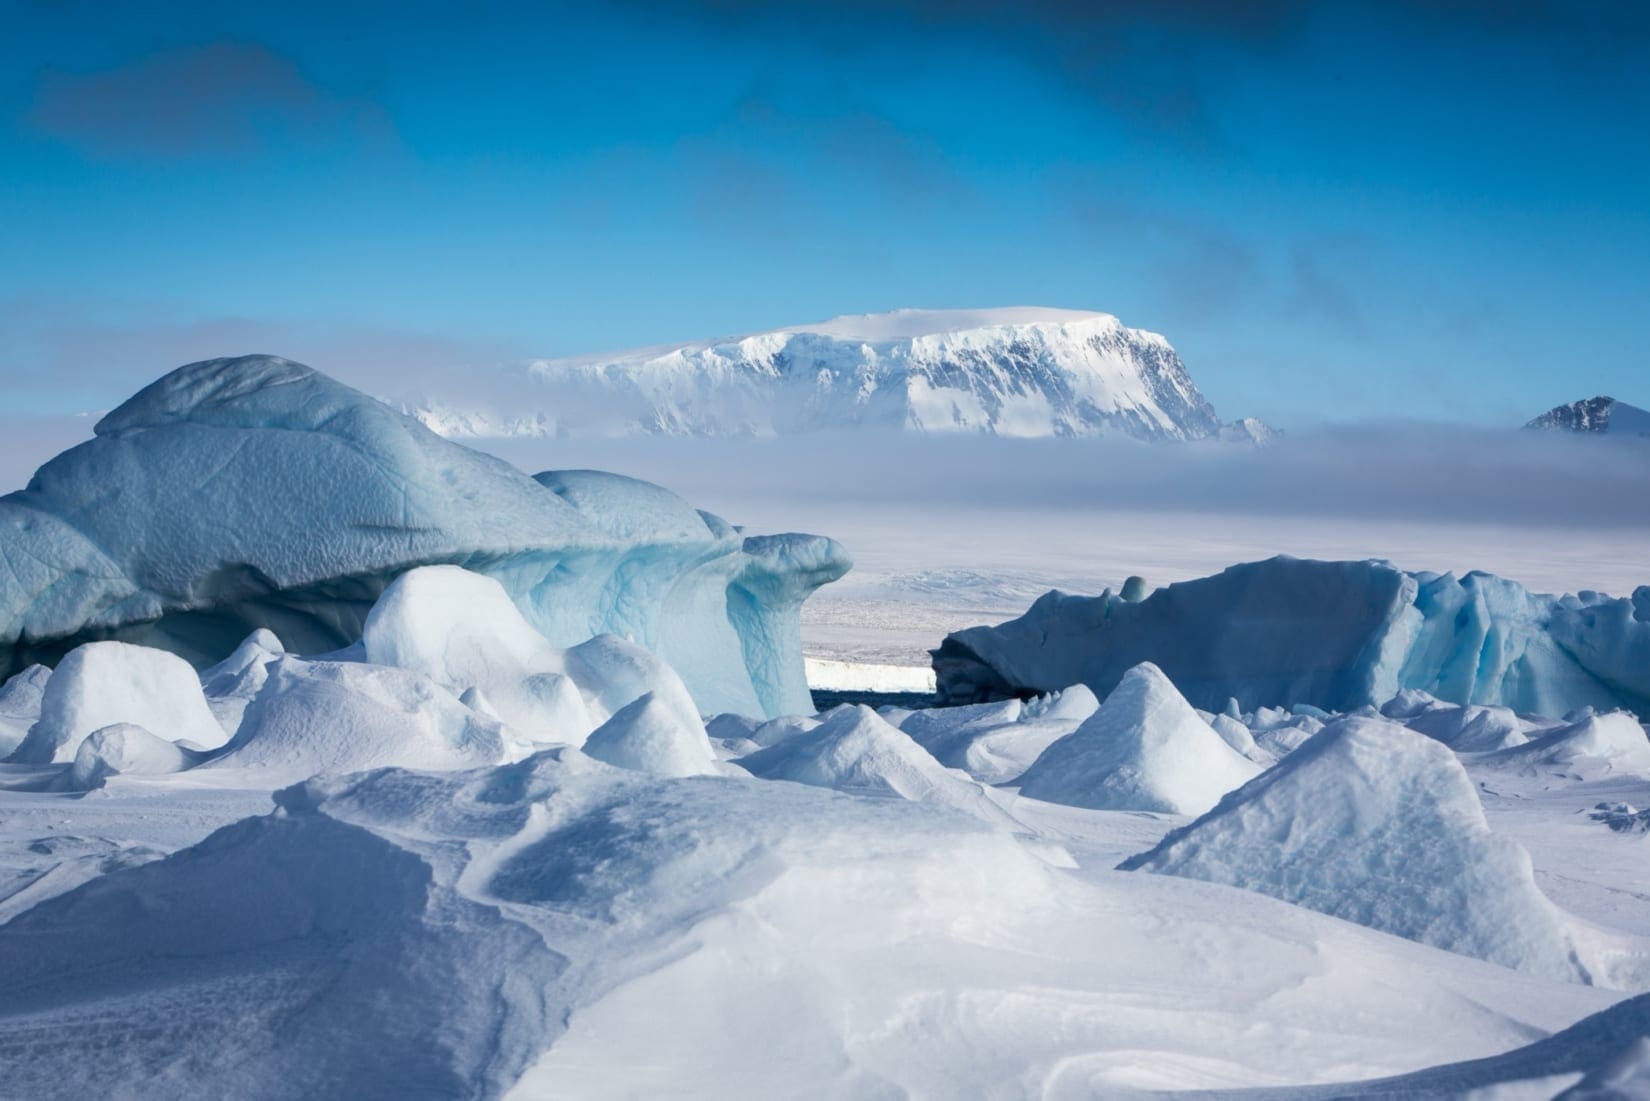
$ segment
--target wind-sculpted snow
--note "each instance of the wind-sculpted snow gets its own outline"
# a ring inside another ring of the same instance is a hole
[[[1417,689],[1447,702],[1504,707],[1523,714],[1562,715],[1582,707],[1628,708],[1650,716],[1650,585],[1621,600],[1590,592],[1558,597],[1532,593],[1511,581],[1476,572],[1463,575],[1403,572],[1383,562],[1323,562],[1282,557],[1232,567],[1215,576],[1166,586],[1136,604],[1107,592],[1096,598],[1049,592],[1019,618],[994,627],[974,627],[951,634],[933,654],[940,700],[964,702],[1043,692],[1082,682],[1103,696],[1135,665],[1147,661],[1159,665],[1190,702],[1205,711],[1220,711],[1234,698],[1243,709],[1306,704],[1334,712],[1384,704],[1402,689]]]
[[[1469,776],[1448,747],[1380,718],[1346,718],[1322,732],[1261,776],[1229,795],[1205,816],[1169,834],[1155,849],[1125,861],[1121,867],[1242,887],[1393,934],[1551,978],[1641,989],[1650,978],[1650,944],[1597,929],[1561,911],[1537,888],[1529,855],[1516,844],[1491,833]]]
[[[453,436],[602,435],[773,436],[816,430],[867,427],[923,433],[981,433],[1014,437],[1122,435],[1148,439],[1224,439],[1249,443],[1265,442],[1271,430],[1251,418],[1223,426],[1168,342],[1159,335],[1125,327],[1111,315],[1069,310],[1013,308],[1000,310],[901,310],[676,347],[533,363],[508,400],[490,405],[461,393],[426,395],[414,413],[437,432]]]
[[[251,356],[190,364],[152,384],[99,422],[93,439],[43,465],[25,490],[0,500],[0,645],[7,668],[56,659],[86,639],[115,638],[166,648],[202,665],[225,657],[253,628],[268,627],[296,653],[323,653],[355,642],[376,596],[403,571],[424,564],[455,563],[498,579],[527,620],[554,645],[567,646],[604,632],[633,639],[677,666],[703,711],[785,712],[808,709],[795,607],[816,587],[848,569],[846,554],[833,541],[801,534],[751,538],[656,486],[591,471],[527,476],[500,461],[441,439],[411,419],[304,366],[274,357]]]
[[[1165,877],[1072,872],[1007,828],[928,802],[732,776],[667,779],[607,766],[565,746],[504,765],[443,774],[399,769],[311,780],[277,793],[275,812],[243,819],[170,856],[102,875],[0,924],[0,1093],[28,1098],[309,1098],[677,1096],[1121,1096],[1156,1084],[1319,1082],[1355,1066],[1377,1075],[1505,1049],[1604,1006],[1594,992],[1458,959],[1271,901]]]
[[[1095,809],[1132,810],[1189,815],[1203,814],[1224,795],[1254,777],[1261,769],[1233,748],[1196,713],[1157,667],[1146,663],[1129,671],[1096,711],[1071,734],[1052,743],[1017,781],[1021,795],[1045,801]]]
[[[194,670],[180,658],[161,650],[118,642],[96,642],[83,645],[68,654],[44,686],[39,717],[10,758],[18,762],[39,764],[74,761],[81,742],[95,731],[115,723],[134,723],[167,741],[183,742],[201,751],[222,746],[229,738],[207,703]]]

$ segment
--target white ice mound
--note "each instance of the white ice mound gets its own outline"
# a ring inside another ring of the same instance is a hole
[[[565,655],[527,622],[498,580],[450,564],[412,569],[387,587],[367,617],[363,631],[364,655],[369,662],[421,672],[457,694],[478,690],[498,716],[534,741],[580,744],[596,725],[569,674]]]
[[[686,718],[651,691],[621,708],[583,743],[584,753],[612,765],[665,777],[679,777],[716,774],[716,758],[704,726],[695,714]]]
[[[0,688],[0,759],[10,755],[17,747],[40,716],[46,684],[52,671],[44,665],[33,665],[13,675]]]
[[[1021,795],[1045,801],[1095,809],[1132,810],[1188,815],[1202,814],[1225,794],[1256,776],[1260,767],[1233,750],[1222,737],[1203,721],[1156,666],[1145,663],[1129,671],[1096,713],[1072,733],[1049,746],[1018,781]]]
[[[1490,766],[1537,770],[1548,768],[1593,770],[1604,769],[1614,772],[1650,773],[1650,738],[1633,714],[1618,711],[1602,715],[1594,715],[1479,759],[1478,763]]]
[[[983,704],[924,709],[905,714],[898,722],[899,727],[945,766],[961,769],[980,782],[992,784],[1004,783],[1022,775],[1049,745],[1069,734],[1098,709],[1099,703],[1088,688],[1078,685],[1064,691],[1024,701],[1016,699]]]
[[[1094,598],[1048,593],[1015,621],[953,632],[933,655],[940,702],[964,703],[1048,691],[1079,682],[1105,694],[1133,666],[1146,660],[1159,665],[1195,706],[1217,713],[1234,697],[1243,710],[1304,704],[1339,713],[1383,704],[1403,689],[1418,689],[1447,702],[1505,707],[1522,714],[1561,715],[1582,707],[1627,708],[1650,717],[1650,585],[1625,600],[1590,592],[1557,597],[1529,592],[1513,582],[1486,574],[1405,573],[1384,562],[1322,562],[1280,557],[1231,567],[1217,575],[1167,586],[1136,603],[1109,593]]]
[[[245,713],[236,736],[220,755],[201,767],[255,769],[267,783],[291,782],[323,773],[339,773],[391,766],[436,770],[452,770],[500,763],[517,753],[506,729],[498,720],[468,708],[430,678],[407,670],[355,663],[304,660],[288,656],[273,662],[267,684]]]
[[[750,537],[655,486],[593,471],[529,476],[498,460],[442,439],[389,407],[299,364],[265,355],[188,364],[149,386],[97,423],[94,438],[44,464],[25,490],[0,500],[0,670],[57,658],[90,635],[165,647],[201,665],[221,659],[254,628],[269,627],[296,653],[325,653],[355,642],[374,599],[395,577],[416,566],[451,562],[496,577],[530,623],[555,645],[569,645],[603,632],[629,637],[677,665],[705,710],[779,714],[809,706],[800,652],[798,608],[810,591],[846,571],[848,558],[834,541],[803,535]]]
[[[93,732],[80,743],[70,769],[61,779],[61,786],[67,790],[86,791],[101,787],[109,777],[117,775],[164,775],[183,771],[193,766],[201,756],[134,724],[118,723]]]
[[[1405,690],[1382,706],[1380,713],[1412,729],[1441,741],[1459,753],[1485,753],[1521,745],[1529,740],[1527,724],[1508,708],[1447,704],[1417,690]]]
[[[280,640],[267,628],[259,628],[251,633],[227,658],[201,672],[200,679],[209,706],[230,738],[237,731],[246,708],[258,694],[267,680],[269,666],[285,652]]]
[[[66,655],[46,684],[40,717],[9,759],[21,763],[64,763],[73,761],[82,740],[93,731],[119,723],[135,723],[165,740],[181,742],[198,749],[212,749],[223,745],[228,737],[208,706],[195,671],[188,663],[166,651],[119,642],[105,641],[84,644]]]
[[[819,726],[738,760],[737,764],[761,779],[789,781],[864,796],[894,798],[953,807],[989,821],[1007,821],[977,786],[946,769],[908,736],[865,706],[844,704],[830,711]]]
[[[1198,879],[1244,888],[1419,942],[1551,978],[1613,985],[1610,969],[1595,946],[1602,934],[1561,911],[1537,888],[1529,856],[1520,845],[1491,833],[1472,783],[1456,756],[1444,744],[1383,719],[1359,717],[1339,720],[1201,818],[1169,834],[1156,848],[1126,861],[1119,867]]]

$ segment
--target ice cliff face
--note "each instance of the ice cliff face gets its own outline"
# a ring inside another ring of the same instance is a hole
[[[1225,439],[1260,443],[1271,433],[1251,418],[1224,427],[1169,343],[1159,335],[1126,327],[1108,314],[1036,308],[984,310],[902,311],[837,319],[822,323],[688,345],[605,356],[533,362],[509,411],[437,396],[413,405],[415,415],[437,432],[453,436],[642,434],[768,436],[827,429],[868,427],[922,433],[977,433],[1007,436],[1088,436],[1116,434],[1154,440]]]
[[[1605,396],[1591,398],[1558,406],[1529,421],[1525,428],[1650,437],[1650,411]]]
[[[442,439],[404,415],[302,365],[274,357],[252,356],[192,363],[158,380],[97,423],[94,438],[46,463],[23,491],[0,498],[0,666],[10,671],[58,657],[87,639],[114,638],[161,647],[203,664],[224,657],[252,628],[269,627],[294,651],[313,653],[353,644],[376,597],[396,577],[419,564],[452,563],[497,578],[535,628],[558,646],[572,645],[602,632],[632,638],[675,665],[703,710],[769,713],[810,709],[800,658],[798,607],[812,589],[845,573],[849,560],[834,541],[804,534],[753,538],[656,486],[600,472],[551,472],[531,478],[503,462]]]
[[[1049,592],[1017,620],[955,632],[934,653],[939,698],[954,703],[1037,693],[1081,682],[1104,697],[1131,667],[1147,660],[1159,666],[1191,703],[1216,712],[1234,698],[1243,709],[1303,703],[1338,712],[1382,703],[1408,688],[1454,703],[1503,706],[1522,713],[1558,715],[1583,707],[1626,708],[1650,716],[1650,585],[1621,600],[1591,592],[1557,597],[1529,592],[1513,582],[1487,574],[1406,573],[1384,562],[1320,562],[1281,557],[1232,567],[1214,576],[1168,586],[1135,604],[1108,592],[1095,598]]]

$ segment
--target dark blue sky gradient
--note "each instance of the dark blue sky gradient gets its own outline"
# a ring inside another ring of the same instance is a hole
[[[1168,335],[1224,416],[1256,414],[1284,424],[1390,417],[1508,423],[1593,392],[1650,405],[1650,6],[1620,4],[1180,2],[628,3],[566,7],[459,4],[122,5],[11,1],[0,37],[0,372],[10,413],[104,407],[186,358],[259,350],[291,355],[357,382],[510,360],[668,342],[903,306],[1053,305],[1104,310]]]

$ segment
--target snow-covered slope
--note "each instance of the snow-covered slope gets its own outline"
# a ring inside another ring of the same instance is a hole
[[[1598,396],[1555,407],[1528,422],[1526,428],[1605,434],[1617,436],[1650,437],[1650,411],[1606,396]]]
[[[1033,307],[988,310],[897,310],[679,346],[531,363],[522,378],[504,381],[511,398],[475,399],[473,379],[451,394],[433,394],[407,404],[411,412],[434,430],[448,436],[578,435],[640,434],[766,436],[825,429],[869,427],[927,433],[965,432],[1017,437],[1123,435],[1147,439],[1224,439],[1262,443],[1271,431],[1251,418],[1224,427],[1164,337],[1124,326],[1109,314]]]

